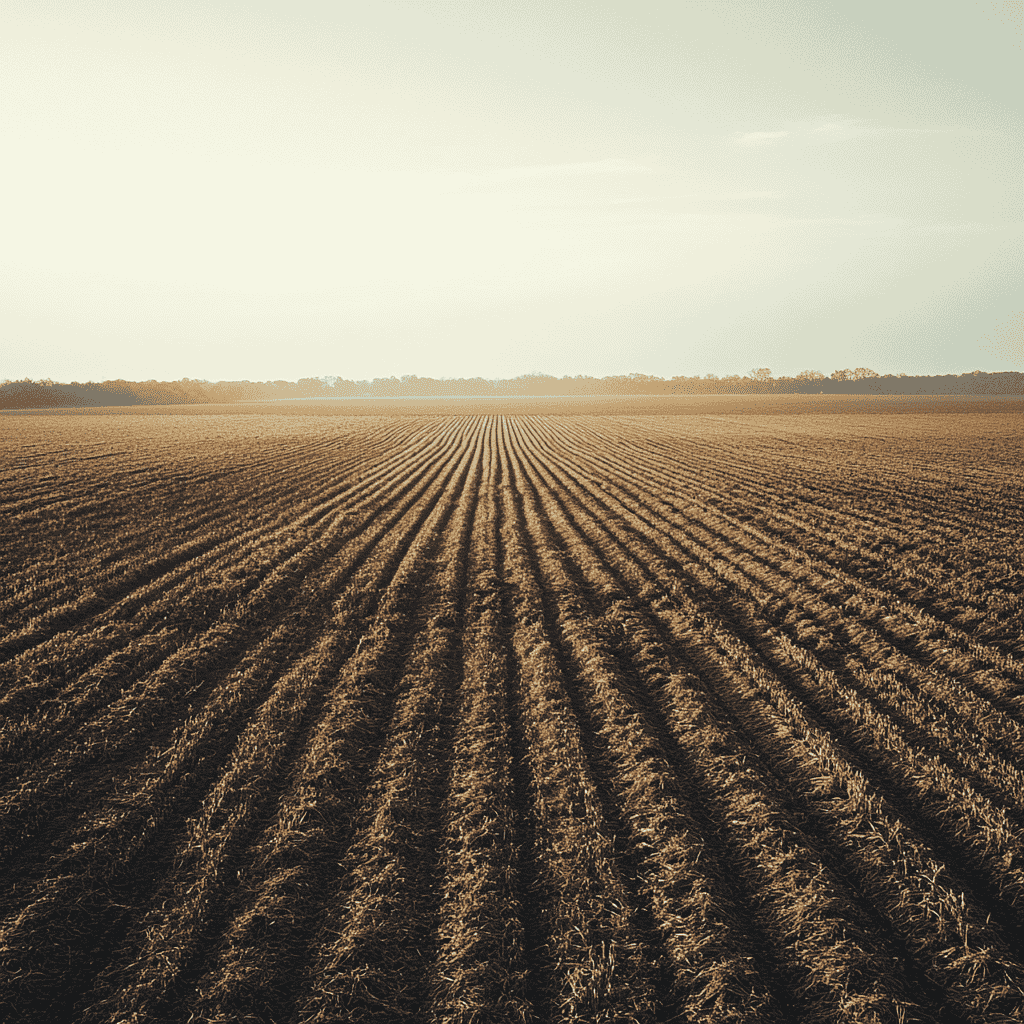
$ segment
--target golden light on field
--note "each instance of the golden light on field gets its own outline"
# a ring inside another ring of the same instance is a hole
[[[293,406],[253,411],[13,416],[3,419],[6,454],[0,468],[0,853],[0,1006],[12,1021],[434,1020],[456,1022],[725,1020],[766,1022],[1022,1020],[1024,892],[1024,490],[1019,412],[930,398],[802,400],[805,411],[750,415],[740,397],[676,402],[676,414],[639,415],[621,399],[583,400],[553,416],[526,399],[471,403],[426,414],[414,405]]]

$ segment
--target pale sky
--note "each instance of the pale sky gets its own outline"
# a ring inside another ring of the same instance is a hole
[[[665,0],[129,0],[0,0],[0,378],[287,379],[331,374],[356,379],[393,375],[508,377],[533,370],[559,375],[742,373],[766,365],[778,374],[862,366],[884,373],[1024,369],[1024,3],[1019,0]]]

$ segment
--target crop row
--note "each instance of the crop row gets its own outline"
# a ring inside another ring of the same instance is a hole
[[[2,599],[9,624],[0,645],[0,854],[9,871],[0,900],[0,1008],[10,1020],[43,1021],[69,1005],[81,1021],[596,1021],[1020,1021],[1024,1004],[1024,671],[1019,604],[990,605],[953,576],[994,542],[959,543],[986,529],[1001,531],[1000,565],[979,569],[982,590],[1022,571],[1017,524],[1020,483],[996,425],[981,425],[971,461],[926,418],[875,437],[865,424],[776,421],[657,417],[442,417],[276,424],[270,417],[147,429],[132,441],[102,432],[79,447],[35,424],[24,439],[23,464],[62,461],[29,483],[8,472],[0,501],[20,518],[0,539],[18,568]],[[56,538],[76,517],[97,533],[92,590],[56,577],[75,566]]]

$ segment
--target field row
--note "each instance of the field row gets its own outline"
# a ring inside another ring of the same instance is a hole
[[[245,416],[190,428],[148,426],[132,443],[98,427],[75,446],[58,425],[26,425],[19,456],[36,474],[9,473],[0,486],[8,560],[0,650],[0,851],[9,879],[0,896],[0,1004],[9,1020],[48,1020],[69,1004],[80,1021],[984,1021],[1024,1019],[1024,653],[1021,635],[1021,479],[998,421],[948,417],[975,442],[970,460],[926,416],[876,437],[878,424],[752,418],[442,416],[271,423]]]

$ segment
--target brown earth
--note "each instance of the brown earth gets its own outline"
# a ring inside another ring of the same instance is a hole
[[[0,786],[0,1018],[14,1022],[259,1022],[1024,1021],[1024,440],[1015,408],[844,399],[842,407],[694,403],[683,409],[553,407],[311,410],[5,417],[0,445]]]

